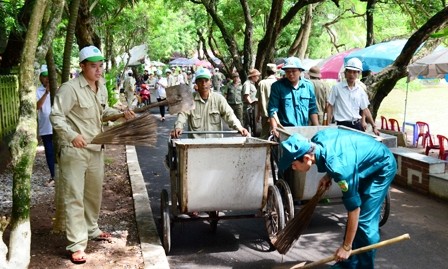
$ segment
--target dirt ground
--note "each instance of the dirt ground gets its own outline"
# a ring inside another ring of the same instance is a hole
[[[69,260],[68,252],[64,249],[67,244],[64,234],[57,234],[52,231],[52,218],[55,212],[52,196],[45,200],[40,204],[33,206],[31,212],[31,228],[32,232],[31,261],[29,268],[120,268],[143,268],[143,262],[136,224],[130,183],[127,170],[125,150],[125,146],[107,146],[105,153],[105,178],[103,188],[103,196],[102,209],[99,221],[100,228],[113,234],[113,242],[89,241],[86,251],[88,256],[86,264],[76,265]],[[35,166],[35,170],[47,168]]]

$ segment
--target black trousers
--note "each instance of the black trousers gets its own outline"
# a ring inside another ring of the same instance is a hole
[[[336,121],[337,125],[340,125],[355,129],[360,131],[365,132],[365,131],[361,123],[361,120],[356,120],[358,121]]]

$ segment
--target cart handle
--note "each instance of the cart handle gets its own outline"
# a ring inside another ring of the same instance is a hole
[[[182,134],[237,134],[240,132],[236,130],[232,130],[230,131],[183,131]]]

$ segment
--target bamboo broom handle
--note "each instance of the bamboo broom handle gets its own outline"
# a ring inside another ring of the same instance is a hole
[[[350,256],[358,254],[386,246],[405,240],[410,239],[410,235],[408,234],[403,234],[403,235],[393,238],[374,244],[363,247],[353,250]],[[294,265],[296,266],[291,267],[291,269],[295,269],[299,268],[303,269],[306,268],[310,268],[330,262],[334,260],[334,256],[333,255],[320,260],[319,260],[303,266],[300,266],[303,264]]]
[[[133,111],[136,113],[141,113],[146,111],[150,109],[155,107],[168,105],[170,104],[168,100],[163,100],[163,101],[150,104],[140,108],[135,108]],[[121,114],[110,115],[112,116],[103,117],[102,121],[105,122],[110,121],[114,121],[122,117],[124,117],[124,113],[119,113]]]

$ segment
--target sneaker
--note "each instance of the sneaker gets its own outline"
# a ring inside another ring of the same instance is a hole
[[[52,178],[49,180],[48,181],[46,184],[46,186],[51,187],[53,187],[55,183],[54,179]]]

